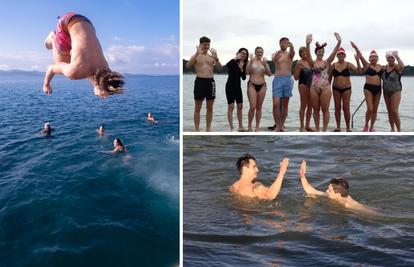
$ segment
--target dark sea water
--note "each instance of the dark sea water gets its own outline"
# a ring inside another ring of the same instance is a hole
[[[376,136],[183,136],[183,261],[185,266],[414,266],[414,136]],[[233,196],[227,189],[241,177],[235,166],[238,157],[247,152],[254,156],[260,172],[257,180],[267,186],[271,186],[279,171],[280,161],[287,157],[291,159],[285,175],[281,191],[276,200],[262,200]],[[330,178],[344,178],[350,183],[350,195],[357,201],[374,210],[374,213],[353,212],[324,197],[309,198],[303,191],[299,174],[302,158],[307,161],[307,179],[317,190],[326,191]]]
[[[71,81],[59,75],[52,80],[53,94],[47,95],[42,92],[43,77],[2,77],[0,81],[0,236],[0,266],[177,266],[179,262],[179,76],[148,77],[128,76],[125,96],[111,96],[105,100],[94,95],[92,86],[87,80]],[[120,138],[129,152],[114,154],[97,152],[113,150],[114,138]],[[35,134],[42,130],[47,121],[55,130],[50,138]],[[149,111],[160,122],[150,125],[145,119]],[[102,124],[110,135],[100,136],[96,131]]]

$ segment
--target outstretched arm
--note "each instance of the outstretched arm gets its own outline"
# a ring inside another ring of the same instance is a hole
[[[325,193],[321,191],[316,190],[308,181],[305,176],[306,172],[306,162],[304,159],[301,165],[300,176],[302,185],[304,190],[307,194],[316,195],[325,195]]]
[[[197,45],[196,48],[196,52],[190,59],[186,64],[186,68],[188,68],[188,69],[192,67],[195,63],[198,56],[202,53],[203,53],[202,47]]]
[[[399,73],[402,73],[405,67],[405,66],[398,54],[398,51],[394,51],[393,53],[398,62],[397,67],[398,68],[396,68]]]
[[[289,163],[289,159],[285,158],[280,164],[280,168],[279,173],[273,184],[268,188],[264,187],[260,183],[256,183],[253,187],[253,191],[257,197],[264,199],[275,199],[279,193],[282,185],[284,175],[286,172]]]
[[[211,54],[210,56],[214,59],[214,63],[217,69],[217,70],[221,72],[223,68],[221,62],[220,62],[218,57],[217,54],[217,50],[212,48],[209,49],[211,50],[209,50]]]
[[[292,59],[294,58],[295,54],[295,52],[293,44],[289,41],[288,43],[287,41],[287,47],[291,47],[290,48],[289,54]]]
[[[52,94],[52,88],[50,85],[50,83],[55,74],[62,74],[69,78],[69,79],[72,77],[73,71],[69,63],[61,62],[56,64],[51,64],[48,69],[45,76],[43,91],[48,94]]]
[[[306,44],[307,56],[307,60],[311,68],[313,66],[313,62],[310,50],[310,43],[311,43],[313,39],[312,38],[312,34],[308,34],[306,37]]]
[[[339,34],[335,32],[334,34],[338,42],[330,56],[329,56],[327,60],[327,64],[330,65],[333,61],[340,47],[342,39],[341,38]]]

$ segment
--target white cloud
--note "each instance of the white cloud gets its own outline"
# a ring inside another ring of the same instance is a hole
[[[0,70],[8,70],[9,69],[8,65],[4,64],[1,64],[0,66]]]
[[[36,65],[29,67],[33,70],[40,70],[43,68],[41,66]]]
[[[333,33],[339,32],[343,40],[342,45],[347,50],[353,51],[349,42],[354,41],[364,53],[373,49],[380,50],[408,50],[414,42],[414,32],[409,25],[414,25],[414,16],[412,16],[413,1],[401,0],[397,1],[393,4],[386,0],[368,1],[349,0],[345,1],[338,0],[329,4],[323,1],[295,0],[296,1],[275,0],[249,1],[242,2],[230,0],[225,1],[219,0],[194,0],[190,1],[183,1],[183,32],[183,58],[188,59],[193,55],[202,35],[211,38],[211,47],[217,49],[220,58],[224,64],[233,57],[239,48],[245,47],[252,52],[256,46],[264,47],[265,56],[269,58],[272,53],[279,49],[279,41],[281,37],[287,36],[294,45],[296,50],[305,44],[306,35],[310,33],[314,35],[314,42],[328,42],[327,52],[331,52],[336,43]],[[414,59],[410,54],[401,54],[404,63],[414,65]],[[215,14],[213,20],[211,14]],[[297,52],[295,58],[299,58]]]
[[[112,38],[112,40],[119,41],[125,40],[122,38],[120,38],[116,36]]]
[[[0,54],[0,58],[7,58],[16,59],[20,59],[24,57],[21,55],[13,55],[9,54],[5,55],[6,54]]]
[[[167,44],[154,47],[136,46],[137,45],[132,46],[112,45],[104,52],[106,58],[111,68],[111,69],[123,72],[129,73],[152,74],[179,74],[179,47],[175,45]]]

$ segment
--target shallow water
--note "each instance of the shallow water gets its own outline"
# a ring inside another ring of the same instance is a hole
[[[2,120],[0,131],[0,234],[0,266],[176,266],[179,261],[179,76],[144,77],[128,76],[126,96],[111,96],[106,100],[94,96],[92,87],[88,81],[70,81],[63,77],[55,77],[52,83],[53,93],[48,96],[42,92],[43,77],[12,77],[2,78],[0,85],[3,95],[0,101],[0,113]],[[113,150],[114,138],[120,138],[127,147],[128,153],[109,154],[97,152]],[[36,135],[48,121],[55,130],[50,137]],[[145,119],[149,111],[161,123],[149,124]],[[109,135],[100,135],[95,131],[103,124]]]
[[[414,136],[183,136],[183,232],[184,266],[372,266],[414,266],[414,217],[412,210],[414,184],[413,179],[414,147]],[[291,158],[280,193],[274,201],[235,197],[227,190],[240,176],[236,168],[237,158],[247,152],[255,157],[260,171],[256,180],[269,187],[278,174],[280,161],[285,157]],[[307,179],[316,189],[326,191],[330,178],[344,178],[350,183],[350,195],[357,201],[375,210],[378,214],[353,212],[324,197],[311,198],[305,195],[299,177],[300,165],[303,158],[307,161]]]
[[[225,85],[227,81],[227,75],[215,75],[214,77],[216,84],[216,98],[213,109],[213,118],[211,130],[214,132],[230,132],[230,127],[227,118],[227,110],[228,106],[225,91]],[[399,112],[401,121],[402,132],[410,132],[414,131],[414,111],[412,103],[412,99],[414,99],[414,77],[406,77],[402,76],[402,81],[403,89]],[[194,110],[194,96],[193,94],[195,75],[183,75],[183,127],[184,132],[194,132],[194,122],[193,118]],[[285,124],[286,128],[291,132],[299,132],[300,124],[299,116],[300,102],[300,97],[298,89],[298,82],[294,81],[293,96],[289,102],[289,112]],[[265,76],[268,87],[262,109],[262,117],[260,125],[261,131],[269,131],[266,127],[274,125],[272,109],[272,92],[271,87],[274,77],[269,77]],[[365,82],[365,77],[357,76],[351,76],[352,88],[352,93],[350,106],[351,116],[358,108],[364,99],[363,87]],[[381,96],[377,119],[375,125],[376,131],[385,132],[389,132],[390,128],[388,120],[388,114],[383,96]],[[364,102],[354,116],[353,123],[353,132],[361,132],[365,122],[366,103]],[[249,108],[249,104],[247,96],[247,79],[242,82],[243,102],[243,124],[247,129],[248,123],[247,115]],[[330,107],[330,119],[328,127],[328,131],[333,131],[336,127],[333,98],[332,96]],[[205,131],[206,127],[205,116],[206,110],[204,101],[201,113],[200,131]],[[342,131],[345,131],[346,125],[342,111],[341,116],[341,123]],[[236,109],[233,113],[233,122],[235,127],[238,127]],[[321,111],[320,122],[320,128],[322,131],[322,113]],[[314,128],[314,121],[312,115],[310,125]],[[255,127],[255,118],[252,126]]]

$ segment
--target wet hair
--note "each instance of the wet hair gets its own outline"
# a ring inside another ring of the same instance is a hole
[[[200,38],[200,44],[203,43],[211,43],[211,41],[208,37],[204,36]]]
[[[124,75],[118,72],[114,72],[109,68],[98,68],[94,76],[94,81],[98,83],[100,89],[109,95],[119,94],[123,94],[123,90],[125,90],[125,88],[123,88],[124,82]]]
[[[118,144],[120,147],[121,145],[123,149],[125,152],[125,146],[123,145],[121,140],[119,139],[115,139],[115,142],[116,140]]]
[[[319,42],[316,42],[315,54],[316,54],[318,50],[323,49],[324,51],[324,47],[328,45],[327,44],[326,42],[321,45],[320,46]]]
[[[264,52],[264,49],[263,48],[258,46],[258,47],[255,48],[255,53],[256,53],[258,49],[262,49]]]
[[[333,191],[336,193],[340,193],[341,197],[346,197],[348,196],[349,186],[348,182],[346,180],[342,179],[337,179],[333,178],[332,180],[331,178],[330,185],[331,183],[333,187]]]
[[[248,50],[245,48],[240,48],[237,53],[239,53],[243,51],[246,51],[246,55],[247,53],[245,60],[244,58],[243,72],[245,73],[248,60],[249,54]]]
[[[246,152],[243,156],[238,158],[236,165],[238,170],[241,175],[242,173],[242,169],[244,166],[248,167],[250,163],[250,159],[256,160],[255,159],[255,158],[249,154],[247,153]]]
[[[282,37],[279,42],[280,43],[283,41],[288,41],[290,40],[286,37]]]
[[[104,129],[106,128],[102,125],[99,127],[102,127]]]
[[[299,55],[302,59],[302,57],[301,53],[305,51],[306,51],[306,47],[303,46],[299,48]]]

